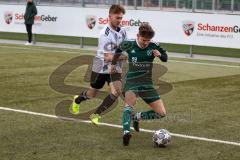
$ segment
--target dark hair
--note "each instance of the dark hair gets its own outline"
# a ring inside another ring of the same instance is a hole
[[[125,10],[124,7],[118,4],[115,4],[111,5],[111,6],[109,10],[109,14],[117,14],[121,13],[125,14]]]
[[[152,38],[154,37],[155,33],[155,32],[152,28],[148,23],[142,23],[139,28],[139,35],[145,38],[153,39]]]

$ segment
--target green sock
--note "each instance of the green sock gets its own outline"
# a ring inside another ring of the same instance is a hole
[[[157,113],[153,110],[147,110],[149,111],[141,112],[141,119],[144,120],[146,120],[159,119],[165,116],[162,116]]]
[[[131,106],[126,106],[123,113],[122,122],[124,134],[126,132],[130,132],[131,118],[132,118],[131,114],[132,116],[132,112],[133,110]]]

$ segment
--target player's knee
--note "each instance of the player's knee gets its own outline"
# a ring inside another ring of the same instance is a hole
[[[136,100],[135,99],[127,98],[125,96],[125,104],[128,104],[130,106],[134,106],[136,104]]]
[[[116,91],[112,91],[111,94],[112,94],[116,97],[119,97],[121,94],[121,90],[114,90]]]
[[[133,107],[135,106],[129,104],[125,104],[124,111],[124,112],[127,111],[132,112],[133,111]]]

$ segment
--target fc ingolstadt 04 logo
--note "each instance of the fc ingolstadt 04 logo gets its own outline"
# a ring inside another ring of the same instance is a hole
[[[6,23],[9,24],[12,22],[13,18],[13,12],[8,11],[4,13],[4,18]]]
[[[183,30],[186,35],[189,36],[193,33],[195,24],[195,22],[191,21],[184,21],[183,24]]]
[[[96,23],[96,16],[93,16],[91,15],[86,17],[86,22],[89,29],[93,29],[95,27]]]

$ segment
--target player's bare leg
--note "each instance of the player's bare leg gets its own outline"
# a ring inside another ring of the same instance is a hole
[[[133,126],[136,131],[139,132],[139,120],[149,120],[158,119],[162,118],[166,116],[166,109],[165,109],[163,101],[160,99],[159,99],[149,104],[148,105],[153,109],[151,110],[147,110],[149,111],[135,113],[134,117],[133,118]]]
[[[167,116],[166,115],[166,111],[163,101],[160,99],[156,101],[149,104],[149,105],[155,112],[156,113],[160,116],[163,117]]]

